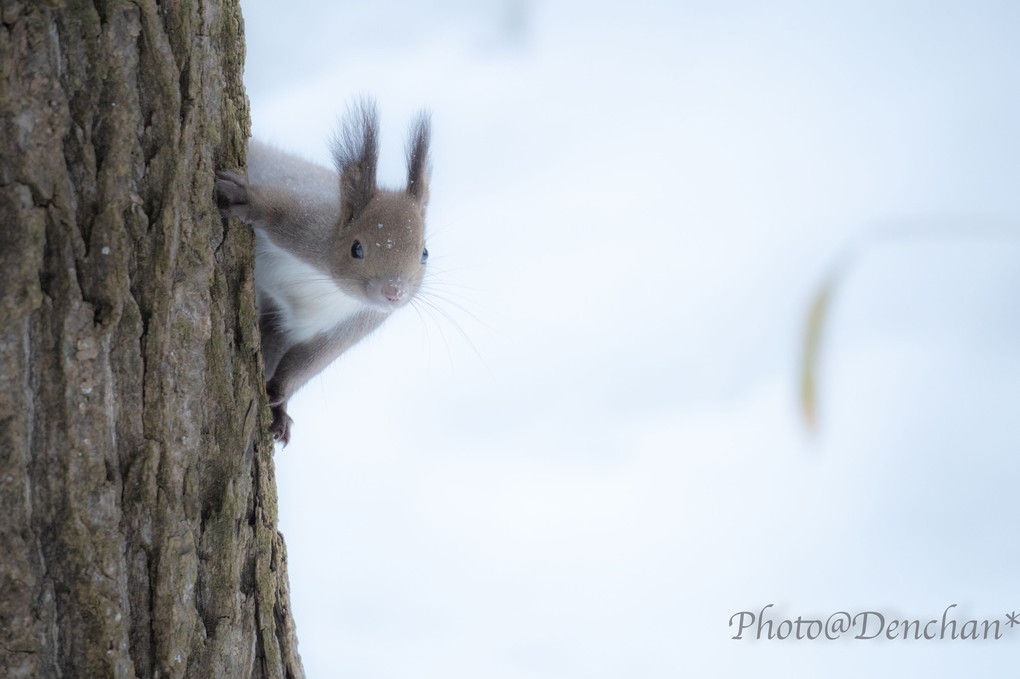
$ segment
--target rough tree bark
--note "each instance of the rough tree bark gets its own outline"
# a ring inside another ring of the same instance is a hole
[[[252,238],[246,230],[225,230],[212,196],[215,169],[241,166],[250,123],[242,85],[243,31],[237,0],[0,0],[0,677],[303,677],[289,608],[284,546],[276,527],[276,492],[253,295]]]

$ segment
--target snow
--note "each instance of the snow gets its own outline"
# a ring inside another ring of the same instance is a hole
[[[444,0],[441,4],[291,2],[286,13],[262,0],[242,2],[248,41],[247,81],[256,136],[329,166],[326,139],[350,99],[364,92],[378,98],[381,120],[380,186],[402,186],[406,127],[422,104],[434,113],[426,299],[442,308],[400,312],[292,399],[293,438],[275,459],[300,650],[309,676],[460,677],[894,676],[992,676],[1014,667],[1018,629],[995,641],[732,641],[731,616],[767,606],[775,621],[877,610],[889,619],[928,620],[956,603],[959,620],[999,618],[1020,606],[1016,576],[1020,423],[1020,230],[1020,75],[1014,34],[1020,11],[1010,3],[608,3]],[[832,298],[822,346],[818,431],[810,433],[800,415],[797,390],[802,336],[812,296],[838,262],[848,262]],[[276,48],[280,34],[300,36],[286,52]]]

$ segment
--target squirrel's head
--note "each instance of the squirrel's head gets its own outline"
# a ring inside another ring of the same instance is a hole
[[[411,128],[407,153],[408,171],[406,188],[402,190],[383,190],[376,187],[376,169],[378,157],[378,116],[374,102],[364,100],[349,110],[332,145],[333,155],[340,178],[340,215],[334,257],[334,276],[343,290],[379,310],[390,311],[408,302],[417,292],[424,276],[428,253],[425,243],[425,214],[428,198],[430,122],[427,113],[419,114]]]

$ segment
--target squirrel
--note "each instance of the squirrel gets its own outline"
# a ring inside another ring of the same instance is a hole
[[[421,286],[429,254],[425,244],[425,212],[428,201],[430,118],[423,110],[412,123],[407,148],[407,184],[403,190],[377,189],[378,115],[374,102],[365,99],[349,109],[331,143],[335,172],[251,140],[248,151],[248,180],[231,171],[218,172],[215,187],[221,216],[239,219],[251,225],[256,235],[255,284],[267,392],[273,416],[270,433],[286,447],[293,422],[286,409],[288,399],[303,385],[389,317],[392,312],[411,301]]]

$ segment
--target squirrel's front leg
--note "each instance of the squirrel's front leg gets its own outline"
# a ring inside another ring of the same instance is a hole
[[[275,440],[282,442],[286,447],[290,437],[290,428],[293,422],[286,411],[286,402],[291,392],[283,392],[287,382],[283,379],[273,380],[276,375],[278,366],[286,354],[287,344],[286,334],[280,325],[281,311],[268,300],[263,300],[264,308],[260,309],[260,324],[261,346],[267,380],[267,394],[269,398],[273,419],[270,430]]]
[[[267,362],[267,374],[271,375],[266,388],[273,414],[271,431],[276,439],[287,445],[293,420],[286,413],[286,401],[302,386],[336,359],[339,355],[381,322],[386,315],[376,312],[363,312],[357,322],[352,322],[343,328],[331,333],[321,333],[310,340],[289,346],[271,371]]]
[[[219,171],[215,183],[215,188],[218,208],[223,218],[237,218],[266,233],[285,248],[294,240],[296,234],[305,233],[303,222],[308,219],[308,205],[302,202],[301,197],[289,189],[263,185],[251,185],[242,175],[229,171]]]
[[[328,335],[320,335],[311,340],[291,346],[279,357],[267,356],[267,374],[271,375],[266,386],[273,417],[270,431],[276,440],[286,445],[289,441],[292,419],[286,412],[287,401],[292,394],[334,359],[338,355],[337,346]],[[271,359],[276,365],[270,365]]]

